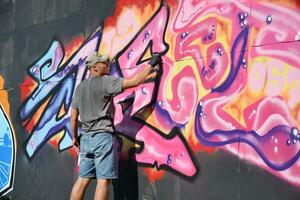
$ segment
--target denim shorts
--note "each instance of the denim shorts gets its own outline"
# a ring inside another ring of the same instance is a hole
[[[110,133],[104,133],[100,133],[92,134],[82,134],[80,140],[80,149],[78,161],[79,165],[79,172],[78,176],[84,178],[110,179],[114,179],[118,178],[118,165],[117,154],[116,149],[114,143],[114,135]]]

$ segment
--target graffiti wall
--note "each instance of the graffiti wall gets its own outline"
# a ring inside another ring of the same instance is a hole
[[[300,199],[300,61],[300,3],[296,0],[220,0],[216,1],[172,0],[159,1],[118,0],[114,2],[77,0],[71,8],[66,1],[55,1],[49,5],[48,1],[31,2],[25,7],[35,12],[25,18],[20,8],[25,5],[16,1],[3,2],[3,27],[8,27],[0,34],[1,54],[1,101],[0,118],[1,122],[0,141],[0,194],[16,199],[26,196],[32,199],[67,199],[73,183],[77,176],[77,155],[72,146],[72,137],[70,123],[70,108],[75,88],[90,75],[84,63],[88,55],[95,51],[107,54],[112,58],[110,75],[130,79],[147,65],[151,56],[157,52],[162,55],[163,63],[160,75],[114,97],[115,112],[114,121],[118,143],[120,170],[120,178],[112,183],[112,199]],[[92,188],[87,191],[87,196],[93,198]],[[48,7],[49,12],[35,11]],[[11,12],[18,13],[13,19]]]

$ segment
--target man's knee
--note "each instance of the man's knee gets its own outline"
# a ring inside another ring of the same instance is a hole
[[[79,177],[76,181],[72,189],[71,195],[70,199],[73,200],[78,200],[82,199],[83,196],[86,189],[90,182],[90,179],[85,178],[81,178]]]
[[[79,177],[76,182],[75,185],[76,185],[78,189],[85,189],[89,184],[91,180],[92,179],[87,178],[83,178]]]
[[[112,180],[108,179],[97,179],[97,184],[101,185],[99,186],[105,186],[103,187],[108,186],[110,185],[110,181]]]

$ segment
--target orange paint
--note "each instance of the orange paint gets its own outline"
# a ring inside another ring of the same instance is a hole
[[[153,10],[154,10],[155,6],[155,3],[161,2],[157,0],[149,0],[145,2],[146,1],[134,0],[118,0],[116,3],[115,10],[113,16],[108,17],[105,21],[105,27],[109,27],[110,26],[114,27],[116,24],[118,18],[122,12],[124,8],[131,7],[129,8],[135,7],[142,12],[145,10],[143,9],[149,5],[150,5]]]
[[[162,170],[158,170],[155,168],[145,168],[143,169],[146,174],[150,183],[151,182],[158,180],[161,180],[163,177],[165,173],[166,172]]]
[[[84,36],[81,35],[81,36],[76,37],[72,39],[72,40],[69,44],[65,45],[65,55],[63,63],[69,59],[74,53],[75,52],[76,52],[83,43],[85,40]]]
[[[193,139],[192,136],[190,136],[187,141],[189,145],[189,147],[193,150],[191,151],[196,152],[200,151],[203,152],[203,151],[207,153],[213,153],[217,150],[216,149],[215,147],[211,147],[203,145],[200,143],[195,140],[197,139]]]
[[[25,128],[28,133],[31,133],[34,127],[40,119],[42,114],[43,114],[44,111],[46,106],[48,105],[49,99],[48,97],[48,100],[43,103],[38,109],[35,113],[34,115],[28,123]]]
[[[8,97],[7,90],[3,89],[4,87],[4,80],[2,76],[0,76],[0,86],[1,90],[0,95],[0,103],[7,116],[7,117],[11,117],[9,116],[10,114],[10,108],[8,100]]]
[[[50,138],[49,143],[54,146],[58,146],[59,142],[62,138],[64,136],[64,132],[66,131],[61,131],[57,133],[57,134]]]
[[[21,99],[22,103],[28,96],[28,95],[32,93],[37,86],[37,84],[31,77],[27,76],[24,81],[20,86]]]
[[[65,105],[63,104],[62,104],[58,113],[57,118],[59,119],[63,117],[67,112],[65,109]]]

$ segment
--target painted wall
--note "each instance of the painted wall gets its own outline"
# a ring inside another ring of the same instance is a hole
[[[243,0],[191,1],[185,0],[147,1],[129,0],[105,1],[69,0],[19,1],[2,0],[0,4],[0,87],[1,102],[0,123],[0,194],[9,196],[13,199],[67,199],[78,171],[76,152],[71,148],[70,105],[76,86],[89,75],[84,63],[86,58],[91,52],[96,51],[109,54],[112,58],[111,75],[128,78],[133,76],[145,67],[154,52],[161,52],[164,63],[161,76],[126,91],[115,97],[114,101],[116,109],[115,119],[120,159],[120,180],[112,182],[112,199],[191,199],[300,199],[300,193],[300,109],[300,3],[296,0]],[[87,199],[92,199],[94,184],[87,190]]]

